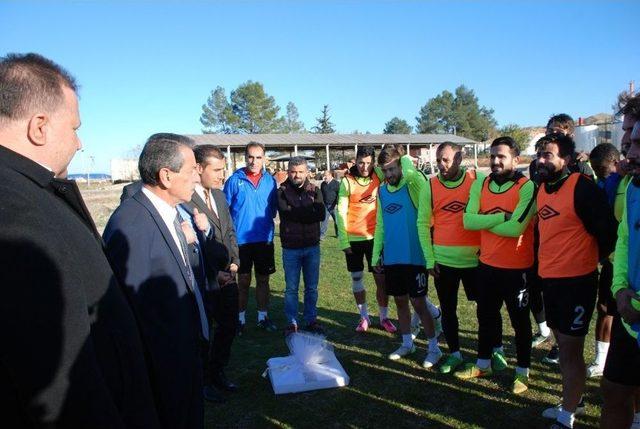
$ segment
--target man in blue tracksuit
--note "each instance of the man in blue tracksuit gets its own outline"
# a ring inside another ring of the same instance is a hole
[[[224,190],[236,231],[239,249],[240,265],[238,270],[239,304],[239,314],[238,335],[242,334],[246,322],[245,313],[247,307],[249,287],[252,279],[251,275],[253,266],[255,266],[256,282],[256,296],[258,315],[258,327],[270,332],[276,331],[276,327],[268,317],[269,289],[269,276],[275,272],[273,239],[274,235],[274,218],[277,212],[277,188],[274,178],[264,171],[265,146],[256,142],[251,142],[246,146],[245,153],[246,167],[236,171],[225,183]]]

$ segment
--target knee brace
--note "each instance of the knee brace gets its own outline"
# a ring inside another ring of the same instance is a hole
[[[355,293],[364,291],[365,289],[363,281],[363,273],[364,272],[361,271],[357,272],[351,272],[352,284],[352,291]]]

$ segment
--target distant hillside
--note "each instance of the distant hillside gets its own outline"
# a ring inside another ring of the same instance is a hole
[[[584,118],[584,124],[586,125],[590,125],[606,123],[610,123],[614,121],[614,119],[613,115],[605,113],[599,113],[594,115]]]
[[[109,180],[111,179],[111,175],[102,173],[93,173],[89,174],[89,179],[92,180]],[[71,180],[85,180],[87,179],[87,175],[85,174],[69,174],[67,178]]]

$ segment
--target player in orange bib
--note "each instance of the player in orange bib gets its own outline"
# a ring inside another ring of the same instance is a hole
[[[583,353],[584,343],[596,301],[598,274],[597,269],[598,261],[608,257],[614,249],[616,237],[617,222],[604,194],[592,180],[579,173],[569,173],[568,165],[576,147],[572,138],[556,132],[541,138],[538,142],[542,150],[537,169],[542,183],[537,195],[539,239],[538,272],[542,282],[544,304],[548,324],[558,342],[563,389],[562,404],[544,411],[543,415],[556,418],[555,428],[573,427],[574,417],[585,387],[586,369]]]
[[[491,143],[491,175],[482,181],[477,181],[471,186],[469,201],[463,217],[465,230],[480,230],[480,249],[476,303],[479,327],[478,334],[478,358],[475,364],[470,363],[454,374],[463,379],[487,376],[506,367],[502,348],[494,346],[501,343],[501,321],[500,312],[502,305],[506,304],[510,320],[515,332],[517,363],[512,389],[512,393],[523,393],[528,387],[532,331],[529,315],[529,285],[527,280],[533,263],[533,226],[530,221],[535,211],[534,197],[535,185],[516,169],[519,161],[519,150],[512,137],[499,137]]]
[[[444,142],[437,147],[436,156],[439,174],[431,178],[421,194],[418,215],[418,230],[424,233],[424,243],[421,243],[425,253],[426,268],[433,277],[442,312],[442,325],[450,354],[438,370],[443,373],[451,373],[464,362],[459,343],[459,323],[457,315],[457,308],[459,284],[462,282],[467,299],[475,301],[475,289],[480,241],[480,232],[465,230],[463,226],[463,213],[468,201],[471,187],[476,180],[484,181],[485,175],[472,169],[461,166],[463,156],[461,147],[451,142]]]
[[[363,280],[365,259],[370,273],[374,271],[371,262],[376,221],[378,195],[380,179],[374,170],[374,147],[364,146],[357,149],[356,163],[343,178],[340,185],[338,196],[336,222],[337,220],[339,246],[346,256],[347,268],[350,273],[352,281],[352,289],[360,317],[356,332],[366,332],[371,324],[366,299],[366,292]],[[380,326],[390,333],[396,332],[396,328],[388,317],[388,297],[385,291],[384,274],[373,273],[376,286],[376,296],[379,307]]]

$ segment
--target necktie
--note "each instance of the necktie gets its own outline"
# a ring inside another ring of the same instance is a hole
[[[191,266],[188,257],[188,246],[187,241],[181,226],[179,212],[174,219],[174,225],[180,244],[184,258],[185,267],[188,275],[189,285],[191,290],[195,297],[199,313],[202,332],[202,334],[205,340],[209,340],[209,328],[207,320],[202,297],[199,288],[195,281]]]
[[[206,189],[204,190],[205,200],[206,204],[209,209],[212,210],[211,199],[210,190]]]

